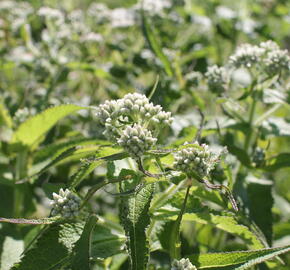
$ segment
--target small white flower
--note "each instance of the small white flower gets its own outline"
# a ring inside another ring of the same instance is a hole
[[[135,23],[135,12],[134,14],[133,10],[124,8],[117,8],[112,10],[111,9],[110,16],[111,26],[114,28],[122,27],[126,27],[133,26]]]
[[[53,193],[53,201],[51,202],[52,208],[52,213],[51,211],[52,216],[60,215],[61,216],[65,218],[71,218],[76,217],[79,213],[80,204],[81,200],[78,196],[73,193],[68,189],[63,190],[62,187],[57,195],[57,193]]]
[[[219,67],[216,65],[214,65],[209,67],[205,75],[207,79],[209,89],[213,92],[216,93],[221,93],[225,91],[226,89],[226,85],[228,80],[227,71],[224,67]]]

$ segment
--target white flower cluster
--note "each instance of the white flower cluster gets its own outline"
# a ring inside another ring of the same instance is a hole
[[[227,71],[224,67],[218,67],[217,65],[213,65],[213,66],[208,67],[207,71],[205,74],[205,75],[207,79],[209,90],[215,93],[221,93],[225,91],[226,89],[226,85],[228,80]]]
[[[98,107],[96,115],[100,123],[105,126],[104,135],[122,146],[134,157],[139,157],[146,151],[156,143],[157,139],[153,134],[157,136],[158,133],[164,125],[170,125],[173,119],[170,112],[163,111],[161,106],[150,103],[148,99],[145,95],[135,93],[125,95],[123,98],[116,101],[107,101]]]
[[[283,50],[277,49],[279,50],[274,50],[267,53],[267,55],[264,60],[265,65],[266,67],[266,71],[271,74],[277,74],[281,72],[283,70],[290,70],[290,58],[287,50]]]
[[[264,54],[265,50],[262,48],[258,46],[249,44],[242,44],[242,45],[238,47],[236,51],[229,59],[229,63],[237,68],[244,66],[245,67],[249,68],[260,61],[261,56]]]
[[[80,204],[81,200],[78,196],[73,193],[68,189],[63,190],[62,187],[59,191],[59,194],[53,193],[53,200],[51,204],[53,208],[51,213],[53,216],[60,215],[65,218],[71,218],[76,217],[79,213]]]
[[[134,124],[133,127],[129,126],[126,127],[121,136],[117,141],[120,146],[124,147],[124,148],[133,158],[137,158],[140,157],[148,150],[157,142],[157,138],[153,137],[151,132],[140,125],[138,124]]]
[[[178,170],[183,171],[189,174],[192,173],[197,173],[201,177],[207,176],[219,161],[221,153],[219,155],[215,154],[209,150],[209,146],[205,144],[200,144],[196,141],[191,147],[185,148],[180,150],[175,153],[174,159],[175,159],[174,163],[174,167]]]
[[[193,265],[192,264],[188,258],[187,259],[183,258],[181,260],[177,260],[175,259],[172,264],[171,270],[197,270],[197,268]]]
[[[275,42],[271,41],[265,41],[267,42],[262,42],[259,46],[247,44],[242,44],[236,51],[234,55],[230,56],[229,63],[235,67],[238,68],[243,66],[249,68],[257,64],[261,65],[262,69],[271,74],[275,74],[279,73],[283,70],[288,70],[289,72],[290,66],[290,58],[287,50],[281,50]]]

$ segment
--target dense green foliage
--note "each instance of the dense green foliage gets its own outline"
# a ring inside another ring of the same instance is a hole
[[[143,270],[213,269],[230,270],[285,270],[290,268],[290,177],[290,115],[290,58],[289,54],[290,2],[282,0],[229,1],[225,0],[138,0],[122,1],[39,0],[15,1],[0,1],[0,264],[0,270],[90,270]]]

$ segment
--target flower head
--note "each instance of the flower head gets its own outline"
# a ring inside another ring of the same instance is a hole
[[[171,270],[197,270],[197,268],[193,265],[192,264],[188,258],[187,259],[183,258],[181,260],[177,260],[175,259],[172,264]]]
[[[125,95],[123,98],[116,101],[107,101],[97,108],[97,116],[101,124],[105,126],[105,130],[103,134],[123,147],[135,158],[140,156],[157,142],[157,138],[156,137],[161,129],[162,126],[169,125],[172,121],[171,113],[163,111],[161,106],[152,104],[145,95],[135,93]]]
[[[209,90],[215,93],[221,93],[225,91],[227,82],[228,81],[227,77],[227,73],[225,68],[223,67],[219,67],[216,65],[214,65],[209,67],[205,75],[207,79]]]
[[[230,64],[237,68],[244,66],[245,67],[249,68],[258,63],[263,55],[265,51],[265,49],[255,45],[247,44],[242,44],[242,45],[238,47],[236,51],[229,59]]]
[[[209,146],[205,144],[200,145],[197,141],[190,147],[179,150],[174,157],[175,158],[174,167],[178,170],[183,171],[188,174],[194,173],[202,177],[207,176],[214,168],[219,161],[222,153],[216,154],[209,150]]]
[[[52,210],[52,214],[53,216],[60,215],[65,218],[71,218],[76,217],[79,213],[80,204],[81,200],[78,196],[73,193],[68,189],[63,190],[61,187],[58,194],[54,193],[53,194],[53,200],[51,204],[53,208]]]
[[[157,139],[152,136],[151,132],[140,125],[138,124],[134,124],[134,126],[127,126],[127,128],[123,131],[121,136],[118,140],[119,145],[120,145],[125,148],[132,157],[137,158],[141,157],[144,153],[144,152],[148,150],[156,143]]]

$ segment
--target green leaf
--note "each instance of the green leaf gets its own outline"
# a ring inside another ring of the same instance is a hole
[[[261,230],[265,236],[269,245],[271,246],[272,240],[272,224],[273,220],[272,215],[272,209],[274,201],[272,195],[272,188],[273,182],[261,179],[255,179],[255,181],[249,182],[247,188],[249,201],[250,215],[251,218]]]
[[[94,232],[92,236],[92,245],[91,256],[94,258],[107,258],[119,253],[123,252],[122,248],[125,243],[126,238],[125,235],[121,234],[117,234],[107,227],[105,227],[102,225],[97,224],[95,228]]]
[[[9,113],[5,106],[0,101],[0,127],[1,125],[5,125],[10,128],[11,128],[13,124],[13,121],[10,115],[9,114]]]
[[[248,251],[240,251],[221,253],[196,254],[188,256],[191,262],[199,268],[197,269],[213,269],[242,270],[247,269],[255,265],[273,258],[282,254],[290,251],[290,245],[284,247],[264,249]],[[225,267],[227,268],[220,268]]]
[[[83,162],[81,167],[71,178],[68,184],[69,188],[76,188],[94,169],[102,164],[106,161],[112,161],[122,159],[126,157],[127,157],[127,153],[121,152],[121,150],[117,148],[113,148],[109,147],[109,149],[107,148],[103,148],[99,150],[94,159],[90,160],[87,160]],[[109,153],[114,153],[110,155],[106,155]]]
[[[72,270],[77,270],[81,269],[86,270],[90,270],[90,261],[91,243],[92,233],[96,224],[97,218],[94,214],[88,218],[88,219],[85,225],[84,229],[80,238],[76,243],[73,249],[74,255],[72,258]]]
[[[258,237],[247,227],[238,223],[233,216],[224,216],[211,213],[206,211],[199,212],[193,213],[185,213],[183,216],[183,221],[191,221],[203,224],[208,224],[213,226],[216,228],[220,229],[229,233],[237,236],[244,240],[244,241],[249,247],[258,249],[264,247],[264,245]],[[162,207],[153,214],[153,218],[160,220],[174,220],[178,217],[179,209],[177,208]]]
[[[290,165],[290,153],[281,153],[277,155],[266,160],[266,166],[261,168],[264,170],[272,172],[285,167],[289,167]]]
[[[146,229],[150,222],[150,218],[148,213],[151,200],[154,188],[154,185],[150,184],[143,188],[137,193],[132,196],[128,197],[121,197],[120,213],[121,217],[121,222],[123,226],[126,233],[127,239],[127,247],[129,252],[131,269],[134,270],[145,270],[148,262],[149,251],[148,246],[148,241],[146,235]],[[137,177],[135,177],[134,181],[126,181],[121,184],[121,192],[125,192],[132,189],[136,186]]]
[[[87,108],[81,106],[70,104],[65,105],[61,105],[50,108],[30,118],[21,124],[15,132],[10,143],[15,144],[19,144],[25,146],[31,147],[35,143],[52,127],[61,119],[75,112]]]
[[[167,57],[163,52],[162,49],[158,43],[156,36],[156,35],[153,28],[148,22],[145,14],[142,11],[142,26],[143,32],[145,37],[148,42],[151,49],[160,60],[161,61],[168,76],[172,76],[174,74],[173,73],[170,62]]]
[[[22,258],[20,263],[16,264],[11,270],[34,270],[38,269],[45,270],[60,269],[60,266],[67,262],[68,258],[71,256],[74,245],[77,242],[81,235],[84,227],[84,222],[79,222],[77,223],[56,224],[49,226],[40,237],[32,248],[26,252]]]

